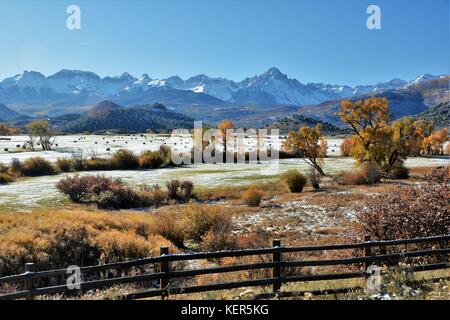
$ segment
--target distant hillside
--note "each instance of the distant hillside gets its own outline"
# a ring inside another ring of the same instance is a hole
[[[388,98],[391,114],[391,119],[395,119],[410,115],[418,114],[439,103],[447,101],[450,93],[449,87],[450,75],[439,79],[435,79],[408,86],[410,87],[376,93],[375,96]],[[334,113],[340,109],[340,102],[345,99],[327,101],[316,105],[304,106],[300,108],[298,114],[311,118],[318,119],[331,123],[337,126],[343,126],[340,120]],[[366,94],[350,99],[354,101],[372,96],[373,95]]]
[[[111,130],[130,132],[144,132],[150,129],[156,132],[171,130],[177,128],[192,128],[194,120],[182,114],[169,110],[161,104],[147,105],[125,108],[122,107],[109,101],[103,101],[87,113],[74,120],[67,122],[59,127],[59,131],[70,133],[83,132],[99,132]]]
[[[429,121],[434,123],[435,128],[440,128],[449,127],[450,123],[450,103],[449,101],[441,103],[418,114],[413,117],[417,119]]]
[[[291,131],[297,131],[300,127],[307,126],[316,126],[316,124],[322,124],[322,133],[325,135],[336,135],[348,133],[345,129],[341,129],[329,123],[319,120],[305,117],[297,114],[290,117],[286,117],[283,119],[279,120],[271,125],[267,126],[270,129],[274,128],[279,129],[281,134],[285,134]]]
[[[0,121],[8,121],[15,118],[19,117],[20,115],[19,113],[13,110],[12,110],[5,105],[0,103]]]

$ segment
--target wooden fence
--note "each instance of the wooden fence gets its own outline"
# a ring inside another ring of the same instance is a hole
[[[276,294],[282,296],[281,287],[283,283],[360,278],[366,278],[371,275],[366,270],[372,263],[395,263],[405,258],[432,256],[437,256],[441,258],[440,262],[430,264],[412,265],[411,272],[449,268],[448,255],[450,251],[448,244],[450,235],[432,237],[382,241],[370,241],[370,237],[365,237],[364,242],[359,243],[310,246],[282,247],[280,240],[273,240],[273,246],[269,248],[185,254],[169,254],[168,247],[161,247],[160,256],[136,260],[101,265],[80,267],[81,275],[95,272],[99,273],[114,270],[128,270],[133,267],[140,267],[151,265],[157,266],[157,272],[146,272],[136,275],[101,278],[96,280],[82,281],[79,286],[77,293],[92,289],[107,288],[115,285],[149,281],[159,281],[159,287],[137,292],[119,297],[123,299],[134,299],[211,291],[248,287],[272,286],[272,292],[264,297]],[[36,271],[33,263],[25,263],[25,273],[0,278],[0,288],[8,283],[22,283],[20,291],[0,295],[0,300],[19,299],[33,299],[34,296],[74,292],[67,284],[39,287],[36,283],[43,279],[56,279],[67,276],[67,269],[63,269],[44,271]],[[172,278],[191,278],[199,275],[218,274],[241,271],[257,270],[270,269],[272,276],[268,278],[218,283],[203,285],[178,287],[169,282]],[[174,262],[233,257],[256,256],[267,256],[271,257],[270,262],[264,262],[187,270],[171,270],[170,264]],[[361,255],[355,257],[323,260],[283,260],[283,254],[290,253],[347,250],[361,250]],[[286,276],[283,272],[283,268],[291,268],[319,266],[341,266],[344,265],[361,265],[360,271],[306,275],[298,275]],[[385,248],[390,246],[413,245],[421,244],[420,250],[374,254],[373,248]],[[425,245],[440,243],[437,248],[422,249]],[[347,288],[326,291],[333,293],[344,292]]]

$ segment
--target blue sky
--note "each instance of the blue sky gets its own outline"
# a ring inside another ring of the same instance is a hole
[[[153,78],[162,78],[177,74],[183,78],[201,73],[238,80],[261,73],[273,66],[302,82],[322,82],[354,85],[389,80],[395,77],[410,79],[422,73],[449,74],[449,0],[343,0],[148,0],[109,1],[53,0],[0,0],[0,79],[28,70],[36,70],[48,75],[62,69],[76,69],[93,71],[102,76],[128,72],[136,76],[147,73]],[[66,7],[75,3],[81,7],[81,30],[67,30],[66,25]],[[371,3],[381,7],[382,30],[370,30],[366,28],[367,8]]]

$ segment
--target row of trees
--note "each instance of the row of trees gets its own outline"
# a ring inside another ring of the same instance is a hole
[[[388,174],[401,169],[407,156],[417,156],[421,154],[442,154],[443,146],[448,138],[448,132],[446,128],[433,133],[433,126],[425,121],[415,121],[411,118],[406,118],[389,123],[389,106],[386,98],[372,97],[364,100],[354,101],[346,100],[342,102],[340,110],[336,113],[344,123],[346,123],[353,133],[352,137],[345,140],[341,148],[343,154],[353,156],[359,165],[370,163],[375,164]],[[324,175],[321,163],[326,151],[326,146],[321,138],[321,128],[319,124],[316,128],[304,127],[295,132],[290,132],[284,146],[287,150],[302,154],[307,162],[320,174]]]

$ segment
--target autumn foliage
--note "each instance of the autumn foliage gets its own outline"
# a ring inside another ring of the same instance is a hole
[[[321,160],[325,157],[326,153],[327,145],[324,139],[321,139],[321,124],[317,124],[315,127],[311,127],[307,126],[302,127],[297,131],[290,131],[287,139],[284,144],[284,148],[288,151],[295,153],[301,154],[304,160],[316,170],[320,175],[324,176],[325,174],[321,166]]]
[[[448,184],[449,182],[449,168],[436,169],[427,176],[427,183],[422,185],[406,186],[393,186],[387,191],[375,197],[364,209],[359,212],[358,217],[361,227],[361,235],[367,234],[371,235],[374,240],[380,240],[401,239],[442,235],[448,234],[450,227],[450,196]]]
[[[421,120],[417,121],[409,117],[389,123],[389,106],[386,98],[374,97],[354,102],[347,100],[341,102],[341,109],[337,114],[349,127],[354,133],[353,137],[345,140],[341,147],[342,156],[351,155],[361,164],[366,163],[377,163],[386,173],[391,173],[395,176],[404,175],[403,163],[407,156],[416,156],[422,154],[440,154],[444,153],[443,144],[447,141],[448,129],[443,129],[437,133],[433,133],[433,127],[430,123]]]

